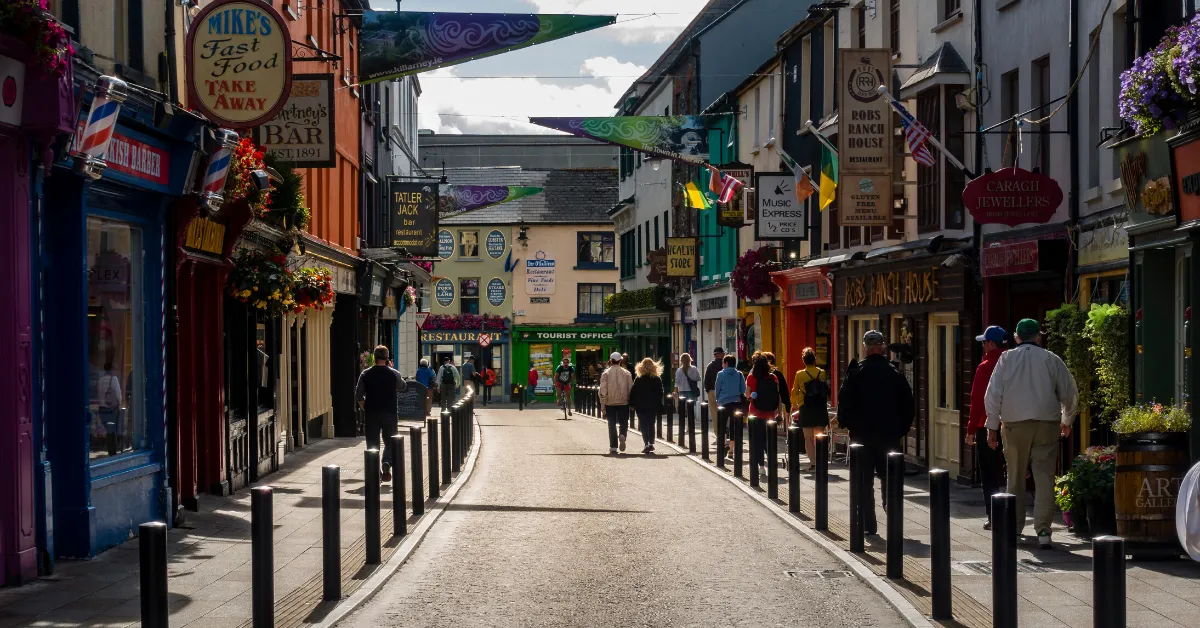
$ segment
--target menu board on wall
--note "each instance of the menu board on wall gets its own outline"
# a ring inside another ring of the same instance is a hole
[[[538,378],[535,388],[535,394],[548,394],[553,392],[553,385],[552,378],[554,367],[553,347],[549,344],[529,344],[531,367],[537,370]]]

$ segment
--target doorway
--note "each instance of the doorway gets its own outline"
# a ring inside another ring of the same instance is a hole
[[[959,371],[956,367],[960,350],[959,318],[957,313],[939,313],[930,315],[928,346],[928,364],[930,423],[929,467],[947,469],[951,477],[957,477],[961,461],[960,454]]]

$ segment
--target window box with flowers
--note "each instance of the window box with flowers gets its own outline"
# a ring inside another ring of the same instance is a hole
[[[470,314],[461,314],[457,315],[430,315],[422,326],[422,330],[469,330],[502,331],[508,328],[508,320],[502,317],[486,314],[482,315]]]
[[[0,54],[25,64],[26,70],[23,86],[12,86],[23,91],[23,110],[21,127],[28,132],[35,134],[42,145],[48,148],[55,136],[73,133],[77,111],[74,98],[72,63],[75,52],[70,42],[70,35],[48,10],[48,0],[2,0],[0,4]],[[52,153],[48,150],[44,152],[45,159],[52,159]]]

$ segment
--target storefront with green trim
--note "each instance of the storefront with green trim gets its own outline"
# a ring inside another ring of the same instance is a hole
[[[618,349],[614,325],[586,326],[582,325],[562,326],[521,326],[513,327],[512,340],[512,383],[517,384],[526,384],[531,365],[539,369],[539,382],[535,390],[539,399],[553,400],[552,374],[565,354],[576,368],[576,380],[581,385],[596,385],[607,360],[607,356]]]

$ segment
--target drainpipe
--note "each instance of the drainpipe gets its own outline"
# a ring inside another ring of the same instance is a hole
[[[1080,212],[1079,201],[1079,98],[1072,98],[1068,104],[1067,118],[1069,146],[1069,166],[1070,172],[1068,202],[1069,218],[1067,223],[1072,229],[1078,225]],[[1079,10],[1079,0],[1070,0],[1068,77],[1076,77],[1079,71],[1079,41],[1078,32]],[[1078,255],[1075,247],[1069,247],[1069,257],[1067,269],[1067,280],[1064,285],[1065,297],[1073,293]]]
[[[168,94],[172,103],[180,103],[179,97],[177,63],[175,16],[176,0],[164,0],[164,12],[166,28],[166,50],[169,90]]]
[[[973,61],[975,73],[975,96],[976,102],[975,113],[976,131],[982,129],[982,109],[983,77],[982,73],[983,61],[982,47],[983,43],[982,16],[982,0],[974,0],[973,7],[974,31],[974,48]],[[973,170],[977,175],[983,173],[983,152],[986,135],[977,132],[975,136]],[[982,248],[982,225],[972,218],[973,230],[973,245],[980,259]],[[982,284],[979,291],[980,300],[977,307],[982,315]]]

